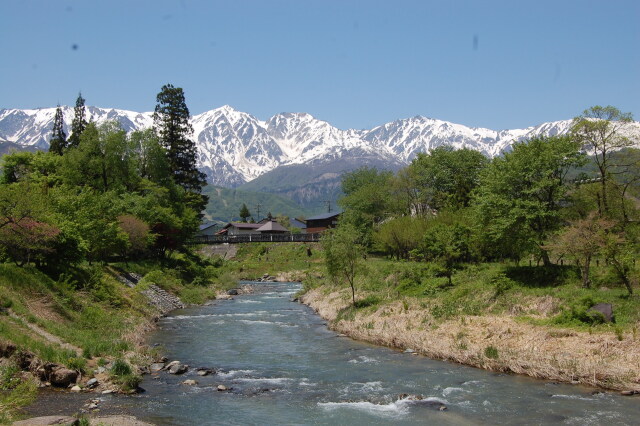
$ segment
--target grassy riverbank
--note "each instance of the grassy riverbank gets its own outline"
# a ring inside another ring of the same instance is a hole
[[[140,379],[140,368],[158,354],[145,345],[145,336],[154,326],[154,320],[161,313],[159,309],[151,305],[145,291],[154,285],[180,297],[185,304],[196,304],[214,298],[216,294],[236,285],[234,277],[222,273],[222,261],[204,260],[192,255],[176,254],[163,261],[146,261],[93,265],[83,264],[62,274],[49,274],[32,266],[19,267],[9,263],[0,264],[0,304],[2,308],[0,319],[0,424],[11,421],[19,408],[34,400],[39,383],[37,370],[47,363],[54,363],[80,373],[80,384],[92,377],[97,377],[102,388],[125,390],[135,388]],[[125,271],[143,277],[135,287],[129,287],[122,282],[122,275]],[[102,371],[103,366],[112,367]]]
[[[578,272],[571,267],[522,267],[504,264],[487,264],[469,265],[454,274],[451,286],[446,277],[439,277],[435,266],[427,263],[399,262],[370,257],[356,281],[356,306],[352,306],[349,286],[318,279],[307,281],[302,299],[330,322],[332,328],[353,338],[387,346],[413,350],[432,358],[447,360],[496,371],[512,372],[550,380],[584,384],[610,389],[640,389],[640,298],[628,295],[624,288],[606,288],[606,271],[596,271],[594,279],[597,284],[591,289],[581,289]],[[587,309],[595,303],[612,303],[616,323],[605,323],[600,316],[592,314]]]

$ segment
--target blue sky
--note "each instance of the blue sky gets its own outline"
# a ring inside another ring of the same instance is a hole
[[[400,118],[422,115],[472,126],[500,129],[526,127],[548,121],[572,118],[590,106],[611,104],[640,120],[640,0],[580,1],[563,0],[497,1],[352,1],[348,0],[296,1],[241,0],[231,1],[154,0],[137,1],[4,0],[0,2],[0,49],[3,59],[0,69],[0,108],[29,108],[73,105],[80,89],[90,105],[142,111],[153,110],[158,89],[167,82],[183,88],[192,115],[227,104],[263,119],[280,112],[307,112],[340,128],[368,128]]]

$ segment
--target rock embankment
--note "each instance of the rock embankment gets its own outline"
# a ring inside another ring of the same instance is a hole
[[[175,309],[185,308],[184,303],[176,296],[155,285],[151,285],[140,293],[148,298],[149,303],[157,309],[161,315],[165,315]],[[127,286],[133,288],[137,285],[142,278],[139,274],[118,270],[116,276],[118,280]]]
[[[176,296],[166,291],[155,285],[150,285],[148,289],[143,290],[141,293],[147,297],[150,304],[157,308],[162,316],[175,309],[185,308],[184,303]]]

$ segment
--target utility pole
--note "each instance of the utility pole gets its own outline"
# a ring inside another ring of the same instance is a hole
[[[327,213],[330,213],[331,211],[331,201],[329,200],[325,200],[324,203],[326,205],[327,209]]]
[[[262,206],[262,204],[258,203],[255,208],[256,210],[257,222],[261,221],[260,220],[260,209]]]

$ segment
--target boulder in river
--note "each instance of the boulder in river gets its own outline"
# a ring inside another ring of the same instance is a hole
[[[165,368],[165,364],[163,363],[154,363],[150,365],[149,368],[151,372],[157,372],[162,370]]]
[[[167,371],[171,374],[178,375],[183,374],[188,371],[188,366],[183,364],[178,363],[171,366]]]
[[[238,290],[236,289],[231,289],[227,291],[227,295],[238,295]]]
[[[73,370],[63,367],[58,367],[52,370],[49,381],[55,386],[63,387],[67,387],[71,384],[76,382],[78,375],[77,371]]]
[[[207,368],[199,368],[197,371],[197,375],[200,376],[206,376],[211,374],[215,374],[215,370]]]
[[[91,378],[93,379],[88,380],[86,384],[86,387],[90,389],[95,387],[99,385],[99,383],[97,379],[95,378]]]
[[[183,381],[182,384],[190,386],[194,386],[197,385],[197,381],[192,379],[190,379]]]
[[[217,391],[227,391],[231,389],[226,386],[221,384],[217,386]]]

